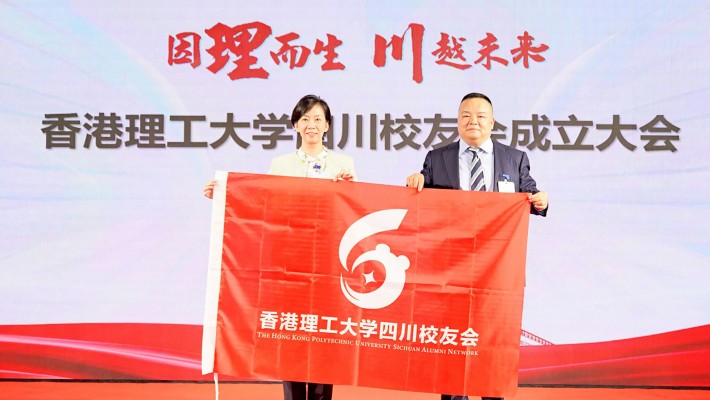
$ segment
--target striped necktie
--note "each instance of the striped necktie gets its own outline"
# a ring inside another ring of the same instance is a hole
[[[484,180],[482,164],[480,158],[477,153],[476,149],[469,147],[468,149],[472,154],[472,160],[470,168],[470,187],[471,191],[486,191]]]

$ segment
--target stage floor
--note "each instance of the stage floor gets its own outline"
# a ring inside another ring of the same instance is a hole
[[[0,381],[0,399],[7,400],[111,400],[115,399],[142,400],[209,400],[215,398],[215,386],[211,383],[139,383],[73,382],[69,381],[51,382],[22,382]],[[553,388],[521,387],[516,395],[507,400],[642,400],[654,399],[673,400],[693,400],[710,399],[710,390],[695,390],[616,388]],[[220,383],[218,387],[220,400],[278,400],[282,399],[282,385],[277,383]],[[438,395],[347,386],[335,386],[334,391],[334,400],[437,400]]]

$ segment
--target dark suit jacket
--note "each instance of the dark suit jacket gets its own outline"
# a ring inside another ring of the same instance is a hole
[[[516,192],[537,193],[536,182],[529,174],[530,166],[526,153],[503,144],[493,141],[494,171],[493,176],[494,191],[498,191],[498,181],[503,181],[503,174],[508,175],[508,180],[514,183]],[[446,146],[429,151],[426,156],[423,168],[421,172],[425,178],[425,187],[430,188],[459,189],[459,164],[458,155],[459,143],[457,141]],[[547,209],[538,212],[531,204],[531,214],[546,216]]]

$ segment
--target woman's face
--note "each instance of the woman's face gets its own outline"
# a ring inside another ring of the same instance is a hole
[[[294,128],[301,136],[303,144],[307,144],[310,145],[322,143],[323,136],[329,128],[329,124],[326,120],[323,108],[320,104],[315,104],[312,108],[305,113],[301,117],[297,122]]]

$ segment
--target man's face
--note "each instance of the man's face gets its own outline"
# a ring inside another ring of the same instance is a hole
[[[485,99],[479,98],[469,98],[461,103],[459,107],[458,118],[458,131],[460,138],[470,146],[480,147],[481,144],[491,136],[494,122],[492,106]]]

